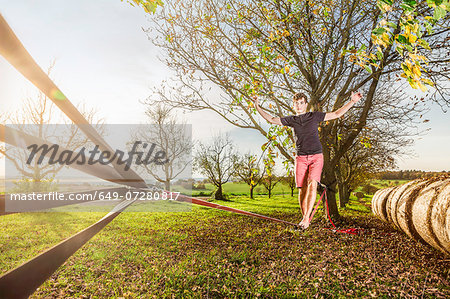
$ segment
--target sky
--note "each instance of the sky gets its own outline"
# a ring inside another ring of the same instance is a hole
[[[135,124],[145,122],[144,107],[140,102],[148,97],[152,92],[152,88],[160,86],[162,81],[172,76],[170,71],[158,57],[163,58],[164,54],[149,41],[144,29],[149,27],[149,18],[142,9],[117,0],[88,0],[67,1],[45,0],[18,0],[14,1],[0,0],[0,12],[6,20],[29,52],[44,70],[55,60],[55,65],[51,76],[56,84],[74,105],[82,103],[98,110],[98,114],[109,124]],[[413,148],[415,156],[401,159],[398,163],[400,169],[419,169],[429,171],[450,170],[450,132],[450,118],[437,106],[433,106],[426,118],[431,120],[420,128],[431,128],[426,135],[418,137]],[[228,132],[241,153],[250,150],[256,153],[265,140],[261,134],[253,130],[236,128],[214,113],[209,111],[181,114],[187,122],[192,124],[193,139],[207,142],[215,134]],[[0,93],[2,113],[11,113],[21,106],[25,98],[35,95],[37,89],[12,67],[4,58],[0,56]],[[0,167],[0,176],[4,173],[3,158]]]

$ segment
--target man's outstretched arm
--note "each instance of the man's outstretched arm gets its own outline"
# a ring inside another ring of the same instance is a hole
[[[254,99],[254,104],[256,109],[261,116],[270,123],[278,125],[282,125],[280,118],[281,117],[274,117],[262,110],[262,109],[259,105],[259,100],[256,96],[252,98]]]
[[[332,120],[338,118],[339,118],[343,115],[356,103],[362,98],[362,94],[359,92],[352,92],[351,99],[350,101],[337,110],[333,112],[330,112],[326,113],[324,120],[325,121]]]

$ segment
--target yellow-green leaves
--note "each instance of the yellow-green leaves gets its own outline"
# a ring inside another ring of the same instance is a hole
[[[133,6],[138,5],[136,6],[142,7],[145,11],[147,13],[155,13],[157,7],[159,6],[163,6],[163,2],[160,0],[127,0],[127,2]],[[124,0],[120,0],[122,1]]]
[[[445,17],[450,10],[449,0],[426,0],[428,6],[432,11],[432,15],[419,14],[417,10],[418,4],[416,0],[403,0],[395,2],[392,0],[377,0],[377,6],[382,12],[380,20],[377,27],[372,32],[372,42],[377,46],[376,59],[374,60],[381,61],[384,59],[383,50],[391,46],[404,59],[401,65],[403,72],[402,77],[406,78],[412,87],[424,91],[428,90],[426,85],[433,85],[431,81],[422,77],[425,71],[421,63],[427,64],[428,59],[423,55],[418,54],[419,50],[431,50],[427,41],[422,38],[425,33],[432,34],[434,27],[438,21]],[[353,61],[370,72],[367,63],[363,63],[371,55],[365,52],[358,52],[350,54],[350,60]],[[395,11],[402,14],[397,29],[397,25],[388,21],[391,15]],[[373,66],[376,61],[372,61]]]
[[[378,0],[377,3],[378,8],[384,13],[388,12],[393,9],[392,8],[393,1],[391,0]]]
[[[368,51],[366,45],[362,45],[359,49],[357,49],[353,46],[348,49],[343,50],[342,55],[344,55],[348,53],[350,53],[349,58],[350,61],[363,68],[367,71],[367,72],[372,73],[372,68],[371,66],[378,68],[379,66],[378,62],[377,57],[375,54]],[[380,53],[376,55],[383,57],[383,53],[380,51]]]
[[[423,91],[427,91],[425,84],[430,85],[434,85],[431,81],[422,77],[422,67],[419,62],[421,60],[426,57],[421,58],[416,55],[417,57],[413,56],[416,54],[412,54],[409,58],[414,57],[414,60],[407,59],[401,64],[402,70],[405,72],[401,76],[407,79],[411,86],[415,89],[420,89]]]

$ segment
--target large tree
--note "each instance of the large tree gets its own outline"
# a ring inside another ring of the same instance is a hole
[[[393,44],[381,45],[372,43],[372,31],[376,29],[384,16],[374,1],[347,0],[338,2],[293,0],[277,1],[204,0],[168,1],[155,15],[154,31],[159,33],[152,41],[167,52],[166,62],[177,74],[177,83],[172,90],[160,90],[163,101],[175,106],[193,110],[210,109],[234,125],[243,128],[251,128],[266,136],[284,157],[292,160],[293,136],[289,128],[272,126],[268,131],[262,126],[252,106],[251,95],[258,94],[263,100],[265,110],[274,115],[281,116],[294,113],[291,104],[292,94],[302,90],[310,95],[309,108],[318,111],[330,111],[342,107],[352,90],[361,89],[366,98],[347,115],[346,122],[334,121],[320,125],[320,135],[324,148],[325,165],[323,170],[322,181],[331,187],[328,194],[331,214],[338,216],[334,190],[336,186],[336,168],[348,150],[368,126],[381,126],[403,111],[414,111],[414,102],[408,100],[409,96],[406,92],[407,81],[395,81],[398,76],[404,73],[404,58]],[[447,104],[449,89],[441,79],[449,77],[448,60],[443,54],[449,47],[448,30],[449,19],[447,15],[434,24],[435,32],[421,32],[421,38],[429,44],[430,51],[418,46],[416,56],[427,50],[429,60],[424,75],[436,84],[427,98]],[[403,13],[398,9],[389,16],[393,37],[402,32]],[[378,90],[391,89],[384,100],[393,103],[382,108],[376,105]],[[214,98],[204,90],[212,84],[219,87],[222,91],[220,99]],[[424,5],[421,14],[426,15],[434,12]],[[351,62],[344,53],[350,48],[350,54],[356,54]],[[370,73],[365,71],[355,64],[364,65]],[[373,61],[363,61],[362,56]],[[409,124],[403,123],[402,131]],[[381,119],[374,115],[385,115]],[[390,97],[395,91],[396,98]]]

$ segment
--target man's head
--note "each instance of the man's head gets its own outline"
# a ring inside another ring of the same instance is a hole
[[[295,111],[297,115],[305,113],[306,111],[308,100],[307,96],[303,93],[299,92],[301,93],[298,93],[294,94],[293,98],[294,110]]]

